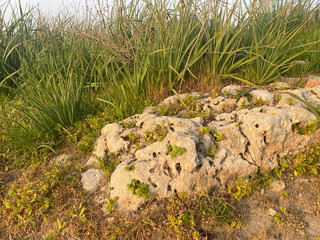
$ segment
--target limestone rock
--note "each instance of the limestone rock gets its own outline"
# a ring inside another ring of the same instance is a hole
[[[95,166],[98,160],[105,158],[106,154],[115,154],[121,161],[110,177],[110,182],[100,189],[97,202],[102,205],[103,199],[117,197],[116,208],[122,211],[135,211],[147,200],[132,193],[128,186],[134,179],[146,185],[150,194],[159,198],[169,197],[180,192],[184,192],[190,195],[200,193],[204,191],[212,192],[218,189],[224,188],[239,177],[247,177],[258,168],[262,172],[274,169],[277,165],[277,157],[303,150],[312,142],[319,141],[320,131],[316,131],[311,135],[300,135],[292,130],[292,124],[296,123],[303,124],[315,120],[315,116],[307,110],[305,104],[292,98],[286,91],[296,94],[305,101],[312,101],[313,106],[320,102],[320,87],[312,88],[288,90],[282,92],[282,98],[276,106],[264,106],[247,109],[248,99],[244,96],[236,103],[235,99],[222,96],[213,98],[208,95],[191,94],[198,97],[198,110],[211,117],[182,118],[183,114],[176,116],[158,116],[154,107],[124,120],[122,124],[114,123],[106,125],[101,131],[101,135],[97,140],[91,158],[87,161],[87,166]],[[82,174],[82,183],[85,190],[91,192],[96,191],[104,178],[100,170],[93,168]],[[274,98],[273,94],[265,90],[256,90],[251,92],[252,97],[258,97],[265,101],[268,105],[272,105]],[[167,98],[161,104],[169,106],[178,102],[187,95],[180,95]],[[235,110],[236,105],[244,109]],[[223,139],[218,136],[223,135]]]
[[[241,88],[239,85],[229,85],[221,89],[222,94],[228,94],[233,96],[237,95],[238,91],[242,89]]]
[[[247,114],[242,116],[240,114],[241,127],[241,131],[247,138],[250,143],[248,147],[248,154],[245,154],[245,158],[250,162],[255,164],[260,167],[262,171],[274,168],[277,164],[277,154],[283,151],[285,142],[290,140],[290,136],[292,135],[291,124],[288,114],[284,110],[273,107],[264,107],[257,111],[252,111]]]
[[[246,96],[242,96],[237,103],[237,107],[239,108],[243,108],[248,106],[249,104],[248,98]]]
[[[70,158],[72,158],[72,155],[71,154],[67,154],[63,153],[64,154],[61,154],[57,156],[53,159],[53,161],[55,164],[64,167],[62,166],[66,166],[67,163]]]
[[[281,82],[283,82],[287,83],[291,86],[296,86],[300,83],[302,79],[299,77],[281,77],[280,81],[281,79]]]
[[[315,94],[318,99],[320,98],[320,85],[313,87],[309,89],[308,90],[312,92],[314,94]]]
[[[320,84],[320,77],[318,76],[309,76],[307,82],[305,86],[305,88],[313,88],[311,87],[319,86]]]
[[[243,153],[246,151],[246,146],[248,142],[247,138],[240,132],[239,128],[236,123],[227,124],[223,126],[219,125],[220,124],[216,122],[212,122],[208,124],[208,127],[213,129],[219,134],[224,136],[224,140],[223,140],[218,143],[221,148],[229,149],[231,152],[236,153],[238,154]]]
[[[274,180],[276,181],[273,181],[270,185],[271,190],[275,192],[281,192],[285,189],[285,185],[284,181],[278,180]]]
[[[292,123],[301,123],[302,126],[307,126],[308,123],[316,120],[316,116],[306,109],[298,106],[289,106],[285,108],[285,109],[289,116]]]
[[[103,172],[100,170],[92,168],[92,169],[87,170],[86,172],[82,174],[82,180],[81,178],[82,185],[85,191],[89,191],[87,192],[92,193],[99,187],[100,183],[104,176]]]
[[[271,208],[269,208],[266,213],[271,216],[275,216],[276,213],[277,215],[277,211]]]
[[[261,99],[262,101],[267,103],[268,105],[272,105],[274,101],[274,94],[266,90],[254,90],[250,92],[250,94],[253,100],[257,100]]]

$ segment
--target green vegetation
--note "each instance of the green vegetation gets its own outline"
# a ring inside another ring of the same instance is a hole
[[[163,141],[168,132],[167,128],[165,126],[161,125],[158,124],[152,131],[146,131],[145,134],[144,138],[145,138],[147,143],[150,144],[151,144],[156,141]]]
[[[113,198],[108,200],[106,204],[105,203],[105,207],[108,212],[112,212],[112,210],[113,210],[115,206],[117,201],[118,201],[119,197],[115,197]]]
[[[173,158],[178,157],[176,156],[181,156],[185,151],[186,153],[186,149],[183,147],[182,147],[175,145],[171,146],[173,145],[169,144],[167,146],[167,151],[169,155]]]
[[[309,135],[313,133],[316,129],[318,125],[318,121],[320,120],[314,120],[316,121],[308,122],[306,126],[301,126],[301,124],[297,124],[297,123],[292,124],[292,128],[293,130],[296,129],[298,134],[302,135],[306,134],[304,135]]]
[[[145,183],[141,183],[139,180],[133,179],[132,179],[131,183],[127,184],[128,189],[132,191],[132,194],[139,196],[137,197],[141,197],[145,199],[146,199],[151,196],[151,193],[148,187]]]
[[[279,178],[285,171],[295,176],[306,175],[319,176],[319,147],[314,148],[292,159],[279,160],[280,166],[271,173],[253,175],[248,179],[238,180],[236,188],[231,190],[228,196],[212,196],[207,194],[189,197],[185,195],[176,196],[171,200],[174,207],[157,206],[157,210],[147,209],[133,220],[128,217],[117,218],[113,224],[96,216],[104,215],[100,209],[91,207],[94,203],[91,197],[82,190],[80,180],[84,161],[92,151],[94,142],[103,126],[110,122],[119,122],[124,129],[136,127],[136,121],[124,122],[124,118],[140,112],[147,106],[155,105],[173,92],[177,94],[199,90],[208,92],[213,88],[219,89],[222,82],[239,81],[252,85],[268,84],[276,80],[282,75],[302,76],[310,72],[320,73],[320,11],[311,0],[295,1],[287,0],[266,2],[255,0],[241,9],[239,2],[227,4],[222,1],[173,1],[137,0],[129,1],[115,1],[112,9],[105,8],[98,0],[97,11],[90,10],[82,17],[62,13],[57,17],[51,19],[35,9],[25,10],[13,7],[14,12],[7,22],[3,21],[6,8],[11,8],[10,2],[4,3],[0,15],[0,232],[15,239],[31,239],[36,232],[48,239],[141,239],[146,236],[155,237],[160,231],[166,239],[181,237],[187,239],[200,239],[202,235],[209,234],[212,227],[222,223],[231,226],[241,226],[235,219],[229,198],[240,199],[269,183],[272,176]],[[205,118],[210,117],[196,108],[198,98],[187,94],[176,106],[158,106],[158,115],[175,115],[184,110],[182,117],[191,118],[199,116]],[[132,133],[127,136],[137,149],[141,148],[143,137],[148,144],[165,139],[168,129],[158,124],[153,131],[141,136]],[[111,154],[107,154],[106,158],[99,161],[99,167],[110,175],[121,160]],[[140,197],[152,199],[147,184],[134,180],[127,187]],[[52,158],[62,152],[70,152],[76,157],[63,167],[51,164]],[[182,155],[186,150],[182,147],[169,145],[168,152],[172,158]],[[225,137],[203,127],[199,134],[209,133],[219,142]],[[293,127],[303,134],[309,134],[317,127],[317,123],[299,131],[300,126]],[[112,212],[117,198],[108,201],[105,207]],[[217,149],[216,144],[207,149],[207,154],[213,157]],[[128,171],[135,171],[132,164],[124,168]],[[247,92],[240,92],[236,97],[247,96]],[[308,104],[308,109],[313,112],[315,108]]]
[[[119,160],[115,154],[106,154],[105,158],[98,161],[98,167],[107,174],[110,175],[113,173],[116,168],[116,166],[121,162],[120,158]]]

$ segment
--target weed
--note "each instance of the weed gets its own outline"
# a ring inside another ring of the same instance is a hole
[[[285,192],[281,194],[281,199],[283,199],[289,197],[289,193],[287,192]]]
[[[292,106],[296,104],[295,103],[293,99],[291,98],[287,98],[286,100],[288,104]]]
[[[251,96],[249,92],[244,90],[237,90],[238,93],[235,95],[235,98],[238,102],[240,99],[240,98],[244,96],[247,97],[248,101],[251,101]]]
[[[176,156],[181,156],[185,151],[186,153],[186,149],[183,147],[182,147],[175,145],[171,146],[173,145],[169,144],[167,146],[167,151],[169,155],[173,158],[178,157]]]
[[[134,171],[135,168],[133,164],[131,164],[126,166],[125,166],[124,170],[129,172]]]
[[[136,126],[136,122],[134,121],[128,121],[124,122],[126,121],[121,121],[120,123],[121,127],[126,128],[132,128]]]
[[[119,197],[115,197],[113,198],[108,200],[105,205],[105,209],[109,212],[113,212],[111,211],[113,210],[115,206],[117,201],[118,201]]]
[[[120,158],[119,160],[115,154],[106,154],[105,158],[103,160],[99,160],[98,165],[99,168],[106,173],[110,175],[114,171],[116,167],[121,161]]]
[[[205,151],[206,155],[212,158],[214,158],[214,157],[218,150],[218,147],[215,143],[213,146],[211,143],[207,150]]]
[[[168,132],[167,128],[165,126],[161,125],[158,124],[152,131],[146,131],[145,134],[146,143],[151,144],[156,141],[163,141]]]
[[[318,124],[318,120],[314,120],[316,121],[308,122],[306,126],[301,126],[301,124],[297,123],[292,124],[292,130],[294,131],[296,129],[298,134],[303,135],[309,135],[313,133],[316,129]]]
[[[141,197],[145,199],[146,199],[151,196],[151,193],[148,187],[145,183],[141,183],[139,180],[133,179],[132,179],[131,183],[127,184],[128,189],[132,191],[132,194],[139,196],[137,197]]]

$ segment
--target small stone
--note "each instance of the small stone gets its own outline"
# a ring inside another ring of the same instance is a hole
[[[280,192],[284,190],[285,188],[285,184],[284,182],[280,180],[275,180],[277,181],[273,181],[270,185],[270,186],[272,190],[272,191],[276,192]]]
[[[318,76],[309,76],[307,82],[305,86],[305,88],[313,88],[311,87],[319,86],[320,84],[320,77]]]
[[[239,85],[229,85],[221,89],[222,94],[228,94],[233,96],[237,95],[238,91],[242,89],[241,88]]]
[[[254,99],[259,99],[257,100],[261,99],[264,103],[265,102],[270,105],[272,105],[274,101],[274,95],[268,91],[266,90],[254,90],[250,92],[250,94],[253,100]]]
[[[63,153],[64,154],[59,155],[53,159],[53,161],[55,164],[63,167],[64,165],[65,167],[68,161],[72,156],[71,154],[67,154]]]
[[[262,196],[265,192],[265,189],[263,189],[265,188],[261,189],[260,193],[261,193]]]
[[[115,217],[107,217],[106,219],[109,224],[113,223],[115,221]]]
[[[242,96],[244,97],[241,97],[237,103],[237,107],[240,108],[247,107],[249,104],[248,98],[246,96]]]
[[[104,175],[102,171],[97,169],[92,168],[92,169],[87,170],[86,172],[82,174],[82,178],[81,180],[84,190],[90,193],[92,193],[99,187],[100,183],[100,182],[103,178]]]
[[[276,216],[274,215],[278,212],[277,211],[271,208],[269,208],[266,213],[271,216]]]

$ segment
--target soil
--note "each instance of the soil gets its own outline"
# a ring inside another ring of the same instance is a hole
[[[288,177],[281,180],[285,185],[285,189],[272,189],[270,185],[251,195],[244,198],[240,203],[235,206],[237,214],[242,225],[240,229],[235,230],[229,227],[218,228],[214,229],[214,238],[219,239],[273,239],[294,240],[303,239],[320,240],[320,180],[316,178],[294,177]]]

